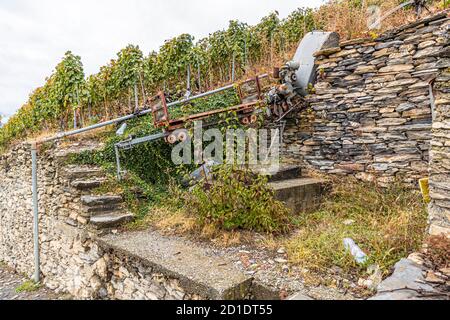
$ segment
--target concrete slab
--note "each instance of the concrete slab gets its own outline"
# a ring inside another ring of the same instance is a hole
[[[311,178],[297,178],[299,179],[294,179],[275,182],[270,183],[269,186],[275,191],[275,195],[277,199],[285,203],[287,207],[295,213],[306,212],[316,209],[320,205],[321,199],[324,193],[324,187],[325,181],[323,180]]]
[[[266,173],[262,170],[255,170],[255,173],[264,175],[268,177],[269,182],[277,182],[285,180],[293,179],[297,179],[301,177],[302,175],[302,171],[301,167],[297,166],[283,166],[275,173]]]
[[[184,239],[166,237],[154,231],[142,231],[116,235],[108,235],[99,239],[102,244],[114,250],[136,258],[153,268],[153,272],[160,273],[179,280],[181,285],[187,292],[197,294],[213,300],[234,300],[245,299],[249,295],[253,278],[245,275],[234,266],[232,261],[224,257],[215,255],[208,250]]]

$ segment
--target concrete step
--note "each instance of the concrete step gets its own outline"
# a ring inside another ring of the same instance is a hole
[[[307,212],[318,208],[321,202],[324,192],[325,181],[324,180],[309,178],[299,178],[297,179],[292,179],[279,181],[270,183],[269,185],[274,191],[277,199],[285,203],[288,208],[294,213]]]
[[[82,191],[86,191],[94,189],[99,187],[102,183],[106,182],[107,178],[101,179],[103,178],[94,178],[96,179],[76,180],[71,182],[71,186],[76,189]]]
[[[69,165],[64,168],[63,173],[68,179],[73,180],[91,178],[96,178],[103,177],[105,174],[102,168],[97,167],[95,166],[73,165]]]
[[[295,166],[287,166],[280,168],[280,169],[277,173],[269,175],[268,178],[269,178],[269,182],[277,182],[285,180],[296,179],[300,178],[302,175],[302,171],[301,167]]]
[[[110,213],[106,214],[98,215],[91,217],[90,221],[90,225],[91,225],[98,229],[112,228],[117,227],[123,224],[131,221],[134,219],[134,215],[130,213]]]
[[[284,180],[295,179],[300,178],[302,175],[302,171],[301,167],[297,166],[283,166],[276,172],[267,172],[265,167],[254,167],[252,170],[254,173],[260,175],[265,176],[268,178],[269,182],[275,182]]]
[[[152,230],[130,232],[114,235],[110,234],[99,239],[100,245],[106,249],[135,257],[145,265],[151,266],[154,271],[162,274],[166,277],[177,279],[182,290],[189,294],[196,294],[205,299],[216,300],[245,300],[252,292],[253,288],[252,284],[253,278],[239,270],[232,258],[219,254],[214,250],[182,238],[166,236]]]

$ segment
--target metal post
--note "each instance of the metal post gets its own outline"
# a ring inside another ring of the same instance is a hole
[[[187,68],[187,91],[190,92],[191,90],[191,65],[189,64]]]
[[[74,129],[77,129],[77,117],[76,108],[74,108],[73,111],[73,125]]]
[[[232,65],[232,82],[235,82],[235,64],[236,56],[234,51],[233,50]]]
[[[117,144],[114,146],[116,159],[117,171],[117,177],[118,181],[121,181],[121,168],[120,157],[118,145]]]
[[[135,112],[139,111],[139,107],[138,94],[137,84],[135,81],[134,88],[135,106]]]
[[[31,143],[32,165],[32,191],[33,209],[34,219],[33,217],[34,235],[34,263],[35,265],[34,280],[37,284],[40,280],[40,268],[39,245],[39,223],[38,204],[38,200],[37,177],[37,147],[36,142]]]

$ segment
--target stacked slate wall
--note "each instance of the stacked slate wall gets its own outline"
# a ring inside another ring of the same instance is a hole
[[[316,54],[317,73],[318,81],[315,87],[315,93],[308,96],[310,107],[308,111],[301,111],[288,119],[284,135],[284,157],[286,162],[298,164],[329,174],[352,175],[364,180],[376,180],[386,184],[398,177],[415,184],[418,179],[428,176],[430,146],[432,137],[431,83],[439,74],[439,65],[444,58],[440,54],[448,44],[448,12],[433,17],[407,25],[382,35],[375,39],[357,39],[341,43],[340,47],[326,49]]]

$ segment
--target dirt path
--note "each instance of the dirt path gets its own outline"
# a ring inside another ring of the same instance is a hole
[[[67,297],[63,295],[56,294],[50,290],[45,288],[39,288],[38,290],[31,292],[17,292],[17,288],[29,280],[24,277],[15,273],[11,270],[3,266],[0,266],[0,300],[60,300],[67,299]]]

